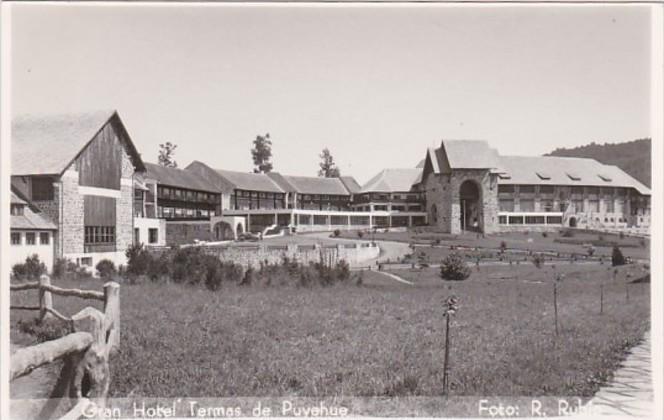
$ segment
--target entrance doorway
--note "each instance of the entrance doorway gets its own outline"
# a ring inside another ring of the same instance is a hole
[[[460,185],[460,225],[462,231],[468,230],[470,231],[481,232],[482,230],[480,212],[480,192],[478,184],[475,181],[467,180]]]

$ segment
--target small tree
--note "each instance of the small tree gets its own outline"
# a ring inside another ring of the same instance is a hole
[[[168,142],[159,145],[158,163],[163,166],[168,167],[177,168],[177,163],[174,159],[174,155],[177,145],[170,142]]]
[[[624,265],[625,263],[625,259],[621,251],[618,246],[614,246],[613,248],[612,255],[612,264],[613,266],[617,266]]]
[[[318,177],[333,178],[337,178],[340,176],[340,172],[339,168],[335,165],[334,159],[330,152],[328,148],[326,147],[319,156],[321,158],[321,162],[319,163],[320,169],[318,173]]]
[[[544,256],[538,253],[538,254],[533,255],[532,260],[532,261],[536,268],[540,269],[544,263],[545,259]]]
[[[253,148],[251,152],[254,165],[254,173],[267,173],[272,171],[273,167],[271,160],[272,156],[271,148],[272,144],[269,133],[264,136],[257,135],[255,140],[253,142]]]
[[[471,275],[471,269],[467,265],[462,255],[455,253],[450,253],[442,262],[440,275],[445,280],[465,280]]]

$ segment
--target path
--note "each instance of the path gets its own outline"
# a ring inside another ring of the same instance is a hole
[[[631,349],[626,359],[615,373],[611,382],[606,386],[601,388],[588,404],[592,408],[591,413],[595,416],[610,416],[619,418],[636,417],[653,418],[654,412],[654,394],[652,381],[651,360],[651,345],[650,332],[646,332],[643,343]]]

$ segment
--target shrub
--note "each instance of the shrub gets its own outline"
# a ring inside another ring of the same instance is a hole
[[[143,247],[143,243],[129,246],[125,252],[127,259],[127,274],[132,276],[147,275],[153,259],[152,255]]]
[[[547,238],[548,236],[548,232],[544,231],[542,233],[542,237]]]
[[[602,241],[606,240],[605,239],[604,235],[600,234],[598,236],[598,241],[602,242]]]
[[[97,264],[95,268],[99,274],[100,277],[106,279],[111,278],[114,274],[118,274],[114,263],[110,260],[106,259],[101,259]]]
[[[334,269],[337,280],[344,282],[350,279],[350,268],[349,264],[345,260],[341,259],[336,264]]]
[[[67,271],[70,262],[68,259],[64,258],[57,258],[54,262],[52,274],[52,278],[59,279],[63,278]]]
[[[588,247],[587,252],[588,256],[591,257],[594,255],[595,251],[595,250],[594,246],[590,245],[592,246]]]
[[[43,342],[58,339],[73,332],[73,328],[70,324],[58,319],[53,318],[40,321],[37,317],[29,320],[19,320],[17,326],[21,332],[34,336],[39,343]]]
[[[363,238],[364,234],[364,232],[363,231],[359,231],[358,230],[357,235],[360,239]]]
[[[470,276],[471,272],[470,268],[466,264],[464,258],[460,254],[454,253],[450,253],[442,262],[440,275],[445,280],[465,280]]]
[[[574,231],[570,229],[566,229],[562,231],[561,236],[564,237],[574,237]]]
[[[615,246],[613,247],[612,256],[612,266],[616,266],[625,265],[625,259],[619,247]]]
[[[356,282],[356,286],[361,287],[363,284],[363,270],[360,270],[358,274],[357,273]]]
[[[619,237],[620,239],[624,239],[625,237],[625,233],[621,231],[620,233],[619,231]]]
[[[333,232],[333,236],[335,237],[339,237],[341,233],[342,232],[338,229],[335,229]]]
[[[640,243],[639,241],[641,247],[645,248],[647,244],[646,240],[642,238],[641,240],[640,238]]]
[[[40,261],[39,257],[36,253],[31,256],[27,257],[24,263],[15,264],[12,268],[12,275],[15,279],[20,280],[33,280],[38,279],[41,275],[46,273],[47,269],[44,263]]]
[[[507,247],[507,245],[505,241],[501,241],[500,246],[500,252],[503,253],[506,251]]]

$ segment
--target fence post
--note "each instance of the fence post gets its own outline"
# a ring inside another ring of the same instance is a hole
[[[110,383],[110,373],[108,361],[108,347],[106,342],[105,325],[105,316],[99,311],[91,307],[87,307],[72,317],[74,331],[89,332],[93,338],[92,343],[77,366],[70,385],[71,392],[78,398],[86,397],[95,399],[97,406],[101,408],[105,408],[105,399],[107,395]],[[85,384],[89,385],[89,389],[84,389]],[[83,381],[86,376],[89,381]]]
[[[110,352],[114,352],[119,348],[120,340],[120,305],[119,284],[115,282],[108,282],[104,284],[104,306],[105,322],[108,323],[113,323],[107,333],[108,335],[106,342]],[[107,323],[105,328],[109,327]]]
[[[41,322],[46,318],[52,316],[47,310],[53,309],[52,300],[52,296],[51,292],[44,289],[43,286],[51,286],[49,275],[44,274],[40,276],[39,283],[40,287],[39,292],[40,320]]]

